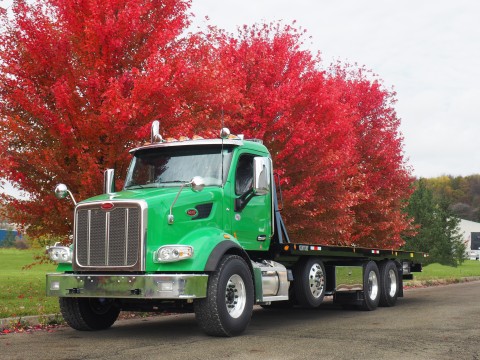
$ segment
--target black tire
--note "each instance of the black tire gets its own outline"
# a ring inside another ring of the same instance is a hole
[[[360,309],[367,311],[371,311],[376,309],[378,307],[380,298],[380,276],[378,267],[374,261],[370,261],[364,265],[363,286],[363,292],[364,298],[361,305],[360,304]]]
[[[207,298],[198,299],[194,302],[195,316],[200,326],[208,335],[225,337],[239,335],[246,329],[250,321],[253,309],[254,297],[254,289],[252,277],[249,267],[241,257],[234,255],[227,255],[222,258],[215,272],[211,274],[208,281]]]
[[[60,297],[59,300],[60,309],[64,319],[69,326],[77,330],[83,331],[102,330],[111,327],[118,317],[120,310],[115,304],[114,299],[90,298],[68,298]]]
[[[326,278],[325,268],[322,261],[317,258],[308,258],[298,263],[294,270],[294,289],[296,298],[300,306],[307,308],[316,308],[321,304],[325,296]]]
[[[386,307],[391,307],[395,305],[398,297],[401,284],[397,267],[394,261],[389,260],[381,263],[379,267],[380,277],[380,295],[379,306]]]

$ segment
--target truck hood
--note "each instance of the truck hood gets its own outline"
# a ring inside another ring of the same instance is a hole
[[[166,187],[164,188],[147,188],[131,190],[126,190],[110,194],[103,194],[82,201],[79,204],[101,201],[118,201],[141,200],[145,201],[149,207],[161,206],[169,208],[173,202],[181,187]],[[177,204],[188,202],[193,202],[213,200],[213,193],[221,189],[216,187],[205,188],[202,192],[196,193],[186,186],[177,200]]]

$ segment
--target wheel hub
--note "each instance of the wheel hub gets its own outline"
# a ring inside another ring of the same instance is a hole
[[[312,294],[315,298],[318,298],[323,294],[325,282],[325,277],[322,269],[320,265],[318,264],[314,264],[311,268],[309,274],[309,287]]]
[[[395,271],[392,269],[390,269],[388,273],[388,275],[390,282],[390,287],[389,296],[393,298],[397,292],[397,277]]]
[[[227,283],[225,291],[225,301],[228,313],[233,318],[237,318],[241,316],[244,311],[246,303],[246,290],[244,282],[242,278],[239,275],[235,274],[230,277]]]
[[[368,279],[368,287],[367,292],[368,290],[368,295],[371,300],[375,300],[377,298],[378,292],[378,279],[376,273],[373,271],[372,270],[369,274]]]

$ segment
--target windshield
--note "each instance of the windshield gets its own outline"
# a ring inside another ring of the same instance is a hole
[[[206,186],[222,186],[222,159],[221,148],[217,146],[173,146],[171,147],[159,148],[140,151],[136,151],[129,168],[125,184],[125,189],[141,188],[148,187],[156,187],[179,186],[184,183],[189,182],[194,176],[201,176],[204,180]],[[232,148],[223,148],[223,155],[224,164],[223,168],[225,180],[231,160]]]

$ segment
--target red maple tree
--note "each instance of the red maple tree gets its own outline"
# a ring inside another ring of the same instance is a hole
[[[52,190],[57,182],[66,182],[79,199],[88,197],[101,190],[103,168],[115,167],[119,174],[124,174],[128,163],[128,150],[146,133],[145,129],[153,118],[172,117],[178,105],[175,88],[175,79],[182,76],[183,62],[179,54],[185,46],[179,36],[189,23],[186,11],[189,2],[183,0],[105,1],[80,1],[47,0],[34,2],[14,1],[13,18],[2,13],[0,41],[2,45],[0,58],[0,114],[2,166],[0,176],[29,193],[30,200],[3,198],[8,205],[10,220],[20,224],[28,224],[30,233],[68,233],[71,222],[71,205],[54,199]]]
[[[277,171],[282,176],[285,199],[284,215],[292,240],[328,244],[389,247],[397,248],[403,244],[401,234],[412,227],[402,210],[411,192],[410,186],[412,179],[403,158],[401,137],[398,131],[399,120],[394,112],[395,94],[383,88],[378,80],[367,71],[336,63],[325,70],[319,70],[320,58],[302,49],[303,33],[288,25],[262,24],[240,29],[238,35],[230,35],[220,31],[215,32],[216,49],[221,63],[225,93],[235,93],[236,102],[216,104],[225,110],[225,123],[236,132],[242,132],[249,136],[263,139],[272,154]],[[219,118],[207,113],[203,121]],[[209,104],[214,115],[215,105]]]
[[[327,244],[397,247],[402,244],[401,233],[411,226],[401,210],[410,193],[410,174],[402,155],[402,140],[398,132],[399,121],[394,110],[395,94],[386,90],[362,70],[338,64],[322,70],[320,57],[303,48],[304,33],[293,26],[278,24],[262,24],[240,28],[236,35],[212,28],[204,33],[186,34],[188,1],[172,0],[121,0],[87,1],[43,0],[32,4],[17,0],[13,9],[13,18],[2,15],[0,67],[0,149],[3,164],[0,175],[31,195],[29,201],[4,197],[12,220],[21,224],[30,224],[30,233],[68,233],[71,222],[71,205],[54,199],[51,188],[58,182],[65,182],[80,200],[100,192],[103,168],[116,167],[118,179],[124,178],[129,156],[127,150],[146,137],[151,120],[161,119],[163,131],[170,136],[217,133],[222,121],[235,133],[263,139],[272,154],[278,172],[281,176],[285,200],[284,216],[293,240]]]

